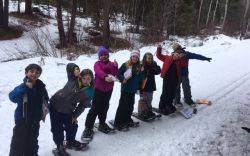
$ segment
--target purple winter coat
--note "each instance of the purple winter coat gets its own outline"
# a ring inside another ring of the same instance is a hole
[[[114,76],[117,76],[118,74],[118,67],[117,65],[116,67],[114,63],[110,61],[107,63],[104,62],[99,60],[99,61],[96,62],[94,66],[95,76],[95,89],[97,89],[104,92],[108,92],[113,90],[114,82],[107,82],[105,81],[105,77],[109,75],[107,74],[110,74]]]

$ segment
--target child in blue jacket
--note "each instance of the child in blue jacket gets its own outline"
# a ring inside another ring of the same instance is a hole
[[[17,107],[15,111],[15,125],[13,130],[13,134],[10,147],[10,151],[9,156],[38,156],[38,140],[40,124],[41,119],[44,119],[48,111],[47,107],[48,95],[46,90],[45,85],[42,81],[38,79],[42,73],[42,69],[39,65],[35,64],[29,64],[25,69],[25,77],[22,83],[9,93],[9,98],[13,103],[17,103]]]
[[[117,109],[114,122],[114,126],[119,130],[125,129],[129,127],[134,127],[139,124],[135,122],[134,122],[131,117],[131,116],[133,112],[135,100],[135,94],[139,89],[140,91],[141,84],[144,79],[144,73],[142,65],[140,63],[140,54],[139,50],[133,50],[130,57],[129,61],[126,62],[122,64],[123,65],[119,68],[119,72],[118,79],[120,80],[121,84],[121,93],[119,103],[119,105]]]

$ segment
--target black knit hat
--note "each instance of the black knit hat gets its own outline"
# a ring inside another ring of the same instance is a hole
[[[30,70],[35,69],[41,73],[42,73],[42,68],[37,64],[29,64],[25,69],[25,73],[26,73]]]

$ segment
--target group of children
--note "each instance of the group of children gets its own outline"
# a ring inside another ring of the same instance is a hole
[[[112,93],[114,85],[114,81],[121,81],[121,91],[119,103],[115,116],[114,123],[114,127],[119,130],[138,125],[131,117],[134,109],[135,97],[136,93],[139,89],[140,97],[138,104],[138,115],[145,119],[153,117],[156,115],[152,110],[152,105],[153,93],[156,89],[155,75],[161,74],[163,81],[163,86],[159,104],[159,109],[161,113],[167,115],[172,113],[176,110],[172,103],[175,97],[175,103],[180,104],[179,88],[181,82],[185,84],[184,94],[185,102],[192,104],[190,88],[188,78],[188,59],[197,59],[210,61],[212,59],[193,53],[187,52],[178,44],[174,44],[173,47],[174,52],[170,55],[163,55],[161,45],[157,49],[157,58],[164,62],[162,69],[155,62],[151,53],[147,53],[143,56],[143,60],[140,62],[140,50],[132,50],[129,60],[122,64],[118,70],[118,63],[109,60],[109,49],[103,46],[99,48],[98,53],[99,60],[95,63],[94,68],[95,77],[90,69],[81,70],[75,63],[69,63],[66,68],[68,80],[64,87],[58,91],[49,99],[44,83],[38,79],[41,74],[42,70],[40,66],[36,64],[30,64],[25,69],[25,77],[23,83],[10,92],[9,96],[11,101],[18,104],[15,113],[15,124],[10,150],[10,156],[34,156],[38,155],[38,141],[37,139],[39,134],[40,120],[44,120],[49,109],[51,124],[51,131],[53,135],[53,140],[57,147],[53,152],[63,156],[70,155],[66,152],[66,148],[80,150],[86,149],[88,144],[80,142],[75,139],[78,127],[77,119],[84,109],[90,107],[85,123],[85,128],[82,134],[82,139],[92,138],[94,133],[93,128],[97,115],[99,119],[98,130],[108,133],[114,130],[106,122],[107,112],[109,108],[109,103]],[[64,139],[64,131],[66,135]]]

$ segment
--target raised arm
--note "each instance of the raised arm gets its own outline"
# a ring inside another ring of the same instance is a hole
[[[199,54],[188,52],[186,52],[186,57],[189,59],[194,59],[201,60],[205,60],[210,62],[212,58],[209,58]]]
[[[162,47],[160,46],[157,47],[156,55],[158,59],[164,62],[166,56],[164,55],[162,55]]]

